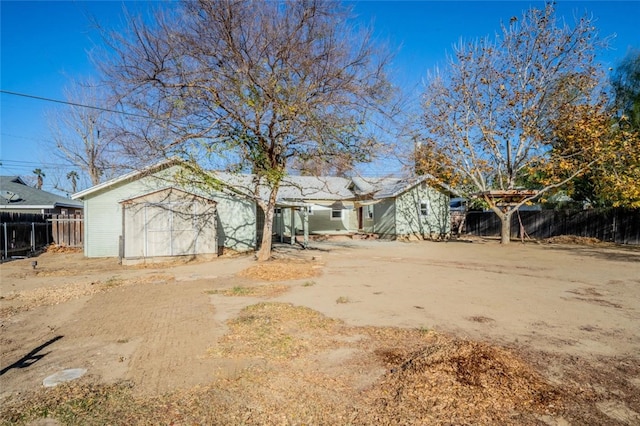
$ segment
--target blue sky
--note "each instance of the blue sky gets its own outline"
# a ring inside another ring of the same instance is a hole
[[[2,90],[64,100],[63,90],[71,81],[91,76],[94,70],[87,54],[101,39],[88,17],[93,15],[106,29],[123,27],[123,3],[129,9],[144,10],[157,2],[88,1],[10,1],[0,0],[0,86]],[[499,29],[500,22],[521,14],[530,6],[543,7],[543,1],[358,1],[353,3],[358,18],[367,23],[373,23],[376,34],[398,52],[393,64],[392,79],[399,85],[418,94],[422,77],[437,64],[442,64],[452,45],[462,39],[468,40],[495,34]],[[32,170],[39,167],[47,174],[44,189],[51,190],[53,181],[67,172],[60,166],[61,161],[44,149],[45,142],[51,139],[45,116],[47,110],[58,108],[57,104],[1,93],[0,101],[0,174],[33,177]],[[572,22],[574,15],[589,11],[596,19],[596,25],[601,36],[616,34],[609,49],[597,58],[608,68],[615,66],[631,48],[640,49],[640,32],[637,18],[640,14],[640,1],[561,1],[557,1],[557,13]]]

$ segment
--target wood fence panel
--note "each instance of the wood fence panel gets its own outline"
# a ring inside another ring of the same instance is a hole
[[[624,244],[640,245],[640,209],[600,209],[573,211],[560,210],[524,211],[514,213],[510,226],[512,238],[523,238],[522,229],[527,236],[536,239],[542,239],[562,235],[568,235],[597,238],[602,241],[609,241]],[[494,212],[468,212],[465,223],[465,232],[472,235],[496,237],[500,235],[500,221]]]
[[[82,247],[83,243],[83,239],[84,223],[82,215],[78,214],[74,215],[52,215],[51,219],[53,240],[57,245],[65,245],[71,247]]]

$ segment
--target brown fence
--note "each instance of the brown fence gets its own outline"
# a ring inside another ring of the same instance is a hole
[[[83,229],[84,223],[82,214],[77,214],[73,216],[69,215],[52,215],[51,219],[49,219],[52,225],[52,236],[53,240],[56,244],[69,246],[70,247],[82,247],[83,243]]]
[[[83,239],[83,220],[82,215],[69,216],[37,214],[13,213],[4,212],[0,214],[0,255],[3,259],[26,256],[39,250],[53,242],[57,244],[62,244],[74,247],[82,247]]]
[[[521,238],[521,226],[530,238],[541,239],[562,235],[568,235],[597,238],[602,241],[608,241],[621,244],[640,245],[640,209],[620,209],[598,209],[574,211],[557,211],[553,210],[531,211],[522,211],[513,215],[511,222],[511,236],[515,238]],[[494,212],[469,212],[466,217],[465,230],[467,234],[482,236],[499,236],[501,227],[499,217]]]

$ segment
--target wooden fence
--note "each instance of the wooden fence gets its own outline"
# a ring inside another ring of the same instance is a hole
[[[640,245],[640,209],[598,209],[574,211],[557,211],[553,210],[531,211],[522,211],[513,215],[511,222],[511,237],[516,238],[522,238],[520,224],[528,236],[535,239],[542,239],[562,235],[569,235],[596,238],[600,240],[622,244]],[[482,236],[499,236],[501,227],[499,217],[494,212],[469,212],[466,217],[465,230],[467,234]]]
[[[49,219],[52,225],[52,236],[53,240],[56,244],[69,246],[70,247],[82,247],[83,241],[84,222],[82,214],[77,214],[73,216],[69,215],[52,215],[51,219]]]
[[[4,259],[20,256],[26,256],[52,243],[61,244],[73,247],[81,247],[83,240],[83,219],[81,215],[71,216],[15,213],[1,212],[0,217],[0,256]]]

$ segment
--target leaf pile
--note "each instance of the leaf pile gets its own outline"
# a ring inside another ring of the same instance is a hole
[[[453,424],[483,424],[508,423],[519,424],[523,420],[516,417],[525,412],[552,413],[561,405],[557,391],[527,364],[509,351],[505,349],[478,342],[452,339],[438,335],[435,343],[427,346],[412,355],[386,376],[370,395],[375,401],[376,418],[391,419],[393,424],[437,424],[446,419]]]
[[[82,253],[84,248],[80,247],[72,247],[61,244],[51,243],[49,246],[45,247],[44,251],[48,253]]]
[[[544,242],[550,244],[563,244],[586,245],[597,245],[603,243],[599,239],[591,237],[587,237],[568,235],[559,235],[561,236],[556,236],[545,239]]]

